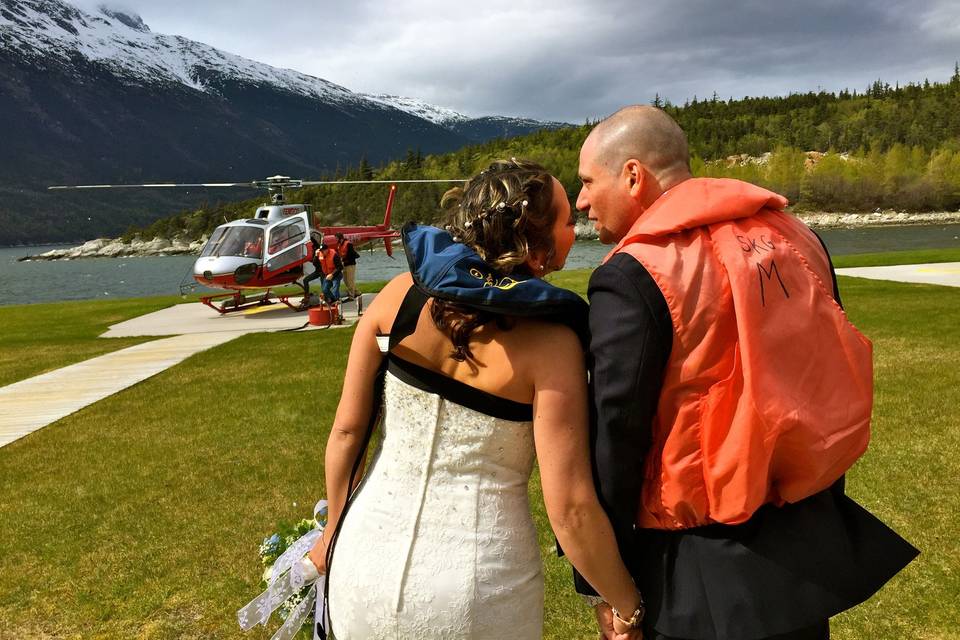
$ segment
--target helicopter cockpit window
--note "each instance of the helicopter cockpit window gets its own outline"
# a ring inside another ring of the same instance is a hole
[[[201,257],[212,256],[234,256],[262,258],[264,230],[245,226],[222,227],[214,231],[201,253]]]
[[[205,244],[201,252],[200,256],[203,257],[214,255],[222,240],[226,229],[222,228],[216,228],[213,232],[208,240]]]
[[[303,220],[293,220],[286,224],[279,225],[271,230],[270,235],[270,242],[268,251],[271,255],[275,254],[292,245],[296,244],[304,239],[306,235],[306,229]]]

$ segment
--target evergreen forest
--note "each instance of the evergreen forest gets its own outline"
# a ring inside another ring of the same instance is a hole
[[[653,104],[668,111],[687,132],[691,151],[691,166],[695,175],[744,179],[786,195],[795,211],[861,212],[888,208],[904,212],[960,209],[960,66],[955,64],[950,80],[893,86],[877,80],[862,91],[801,93],[784,96],[724,100],[715,95],[706,100],[695,97],[680,106],[655,98]],[[327,176],[302,176],[311,179],[428,179],[469,177],[497,158],[522,157],[543,163],[564,185],[572,203],[580,188],[577,171],[579,148],[594,123],[470,145],[452,153],[425,156],[417,150],[409,150],[404,158],[374,168],[365,160]],[[286,193],[287,201],[312,204],[323,225],[377,223],[382,220],[387,192],[386,185],[336,185],[309,187]],[[144,229],[130,228],[125,237],[200,237],[225,220],[251,216],[252,209],[267,199],[265,195],[242,202],[217,203],[162,219]],[[440,214],[438,203],[448,184],[398,185],[393,218],[395,226],[408,220],[435,221]]]

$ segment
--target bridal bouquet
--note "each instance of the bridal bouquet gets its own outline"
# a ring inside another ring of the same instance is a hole
[[[306,555],[322,534],[326,522],[327,500],[322,500],[315,506],[313,519],[303,519],[293,525],[281,524],[277,532],[264,539],[259,548],[259,555],[264,568],[261,584],[265,589],[260,595],[238,611],[238,621],[244,632],[259,624],[266,624],[275,610],[284,623],[270,640],[290,640],[305,626],[309,628],[314,627],[314,620],[323,618],[322,602],[325,577],[317,575],[316,569]],[[320,637],[315,630],[314,638]]]

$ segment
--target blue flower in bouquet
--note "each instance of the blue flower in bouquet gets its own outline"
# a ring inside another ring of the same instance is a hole
[[[289,543],[284,544],[284,541],[278,533],[275,533],[270,536],[266,537],[261,544],[259,550],[259,554],[261,561],[264,565],[272,565],[275,560],[280,556],[289,544]]]

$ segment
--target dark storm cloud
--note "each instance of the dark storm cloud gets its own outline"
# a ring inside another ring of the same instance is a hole
[[[691,97],[777,95],[793,91],[862,89],[874,79],[898,82],[946,79],[960,53],[960,5],[952,0],[849,2],[823,0],[720,2],[685,0],[644,2],[611,0],[583,3],[569,1],[487,0],[481,5],[461,6],[436,0],[329,2],[285,0],[267,4],[257,0],[125,0],[110,3],[137,11],[155,31],[180,34],[261,61],[322,77],[358,91],[412,96],[472,115],[501,114],[578,122],[607,114],[625,104],[650,101],[656,93],[677,103]],[[99,2],[82,0],[85,9]]]

